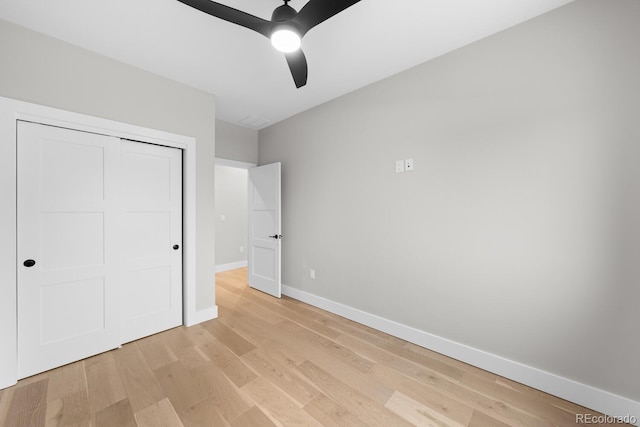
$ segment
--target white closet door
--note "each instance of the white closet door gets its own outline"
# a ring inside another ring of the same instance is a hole
[[[107,230],[117,228],[118,170],[120,141],[112,137],[23,122],[18,123],[18,267],[18,377],[22,378],[117,347],[120,343],[118,249],[116,240]]]
[[[123,141],[122,164],[122,197],[123,219],[121,256],[123,271],[122,302],[123,342],[127,342],[165,330],[182,324],[182,153],[179,149],[127,141]]]
[[[115,348],[122,344],[182,324],[182,152],[178,149],[133,142],[96,134],[24,122],[19,122],[18,130],[18,377],[22,378]]]

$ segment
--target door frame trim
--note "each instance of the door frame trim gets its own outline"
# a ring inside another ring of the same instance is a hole
[[[217,316],[217,306],[198,312],[196,306],[196,142],[195,138],[91,116],[2,97],[0,97],[0,198],[0,235],[3,236],[0,246],[0,389],[11,386],[17,382],[17,260],[17,195],[16,191],[17,175],[17,121],[26,121],[101,134],[182,149],[183,155],[183,325],[190,326]]]

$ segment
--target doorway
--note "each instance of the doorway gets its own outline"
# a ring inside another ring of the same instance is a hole
[[[216,159],[215,184],[215,226],[216,230],[215,237],[216,273],[241,268],[247,267],[248,243],[248,170],[256,166],[255,164],[222,159]]]
[[[233,262],[221,263],[216,266],[216,273],[241,268],[248,267],[248,285],[277,298],[281,297],[281,166],[279,162],[258,167],[252,164],[244,164],[239,162],[217,159],[216,164],[216,247],[216,258],[225,260],[227,250],[233,258]],[[234,212],[235,217],[231,225],[227,225],[227,212]],[[239,254],[235,252],[235,247],[239,248]],[[229,236],[237,238],[234,242]]]

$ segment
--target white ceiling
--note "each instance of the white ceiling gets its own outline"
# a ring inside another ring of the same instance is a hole
[[[574,0],[363,0],[314,28],[302,40],[309,67],[308,84],[300,89],[296,89],[283,55],[272,48],[268,39],[252,31],[205,14],[174,0],[0,0],[0,18],[216,95],[217,118],[257,128],[267,126],[327,101],[537,16]],[[219,0],[219,2],[269,20],[273,9],[282,4],[282,0]],[[290,5],[299,11],[309,0],[291,0]]]

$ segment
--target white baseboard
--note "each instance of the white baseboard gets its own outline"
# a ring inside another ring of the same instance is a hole
[[[481,350],[375,315],[283,284],[282,294],[402,339],[523,384],[611,416],[622,416],[629,415],[636,418],[636,426],[640,416],[640,402],[636,401],[526,365]]]
[[[248,263],[247,260],[243,260],[245,261],[241,261],[232,263],[217,265],[216,264],[215,271],[217,273],[226,271],[240,268],[247,267]]]
[[[218,308],[216,304],[215,306],[202,310],[200,310],[195,312],[193,321],[188,324],[185,324],[185,326],[189,327],[206,321],[214,319],[218,317]]]

